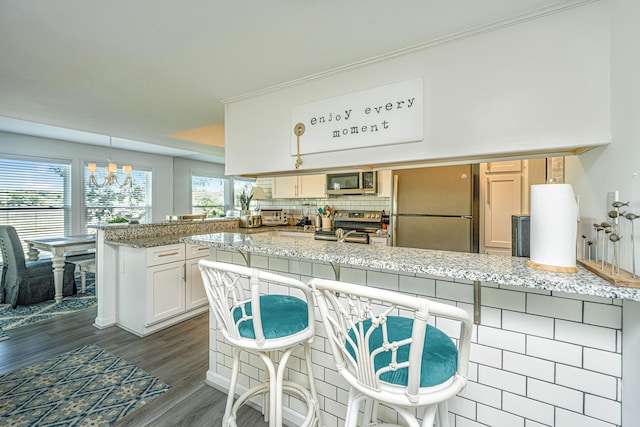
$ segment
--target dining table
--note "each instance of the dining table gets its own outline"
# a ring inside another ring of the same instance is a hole
[[[39,257],[40,251],[50,252],[53,256],[52,263],[54,277],[55,297],[55,302],[61,302],[63,298],[63,275],[66,257],[72,255],[82,253],[95,248],[96,238],[95,234],[83,234],[79,235],[74,235],[58,237],[50,237],[27,239],[25,241],[28,246],[28,250],[27,254],[30,261],[36,261]]]

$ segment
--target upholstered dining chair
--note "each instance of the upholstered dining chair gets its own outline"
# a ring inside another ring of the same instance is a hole
[[[315,312],[311,290],[307,285],[295,279],[247,267],[201,259],[198,264],[202,274],[204,285],[217,326],[225,339],[233,348],[233,364],[226,407],[222,425],[235,427],[237,410],[254,396],[262,395],[263,414],[270,427],[282,427],[283,417],[283,392],[287,393],[300,399],[306,406],[306,414],[301,426],[322,426],[312,366],[310,344],[315,335]],[[257,355],[263,362],[266,369],[264,382],[251,388],[235,399],[240,363],[240,357],[242,350]],[[293,351],[303,345],[308,384],[302,384],[297,381],[285,380],[285,370]]]
[[[378,425],[378,404],[382,403],[394,409],[409,427],[432,427],[437,413],[439,427],[449,426],[447,400],[453,397],[465,387],[467,380],[472,325],[469,313],[457,307],[406,294],[359,285],[315,278],[310,281],[331,349],[337,371],[349,384],[349,397],[345,422],[346,427]],[[457,331],[457,344],[444,332],[428,323],[432,318],[446,317],[448,330]],[[362,407],[364,413],[361,423],[358,418]]]
[[[18,304],[26,305],[54,299],[55,293],[52,260],[26,261],[24,253],[19,236],[13,226],[0,226],[0,248],[2,252],[3,263],[2,280],[0,284],[0,302],[11,304],[14,309]],[[75,264],[65,263],[63,286],[63,295],[67,296],[76,293],[76,288],[74,276]]]

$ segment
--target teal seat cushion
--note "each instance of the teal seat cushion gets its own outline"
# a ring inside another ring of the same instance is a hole
[[[299,298],[286,295],[260,295],[261,315],[263,332],[266,339],[271,339],[285,337],[301,331],[308,327],[308,310],[307,303]],[[255,335],[252,318],[239,323],[238,328],[241,337],[255,339]],[[236,307],[233,311],[233,316],[236,323],[242,318],[242,311],[240,307]],[[243,305],[248,316],[252,315],[252,306],[251,302],[247,302]]]
[[[420,380],[420,387],[428,387],[440,384],[452,377],[456,373],[458,355],[456,346],[449,336],[440,330],[428,324],[424,346]],[[387,329],[389,342],[399,341],[410,337],[412,332],[413,319],[395,316],[388,316],[387,321]],[[380,379],[385,382],[406,387],[408,380],[408,368],[403,368],[395,371],[391,371],[381,374]],[[392,351],[387,351],[379,354],[374,358],[375,371],[387,366],[391,363]],[[375,350],[383,344],[382,327],[377,327],[369,338],[369,350]],[[398,348],[397,353],[397,363],[406,362],[409,358],[410,345],[405,345]],[[347,342],[346,347],[352,357],[356,358],[354,348]],[[362,322],[365,332],[371,325],[372,321],[368,319]],[[349,334],[355,343],[355,335],[352,329]]]

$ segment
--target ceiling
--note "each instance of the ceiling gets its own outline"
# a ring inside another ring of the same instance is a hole
[[[185,131],[224,123],[224,109],[222,101],[450,35],[540,9],[568,3],[555,0],[371,0],[365,1],[322,0],[28,0],[0,0],[0,130],[101,145],[107,143],[106,135],[114,136],[113,147],[222,163],[224,150],[216,145],[168,136]]]

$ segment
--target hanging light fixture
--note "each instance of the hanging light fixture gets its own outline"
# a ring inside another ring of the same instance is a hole
[[[97,172],[97,167],[96,163],[88,163],[88,169],[91,174],[90,177],[90,184],[96,187],[102,187],[112,185],[123,187],[127,186],[132,187],[132,179],[130,175],[132,171],[132,166],[128,165],[123,166],[122,171],[125,175],[124,181],[121,184],[117,174],[118,167],[116,163],[113,163],[111,159],[112,139],[110,135],[109,140],[109,152],[108,165],[104,170],[105,174],[102,183],[98,183],[94,173]]]

